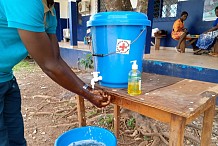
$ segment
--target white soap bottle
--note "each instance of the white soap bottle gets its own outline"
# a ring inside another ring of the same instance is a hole
[[[129,72],[128,77],[128,94],[132,96],[139,95],[141,94],[141,73],[138,69],[137,61],[135,60],[130,62],[133,63],[132,66],[132,70]]]

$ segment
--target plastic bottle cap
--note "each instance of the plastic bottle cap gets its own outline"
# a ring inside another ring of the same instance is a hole
[[[132,69],[137,70],[138,68],[138,66],[136,62],[138,61],[137,60],[131,61],[129,62],[134,63],[132,65]]]

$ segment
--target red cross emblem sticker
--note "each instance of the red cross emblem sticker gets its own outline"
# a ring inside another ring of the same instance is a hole
[[[129,40],[127,40],[117,39],[116,52],[116,53],[123,54],[129,54],[130,46],[131,41]]]

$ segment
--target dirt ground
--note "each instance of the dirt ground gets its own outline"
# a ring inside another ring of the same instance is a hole
[[[50,146],[54,145],[55,140],[59,135],[68,130],[73,128],[78,127],[77,112],[75,97],[75,94],[66,90],[55,83],[41,71],[37,64],[30,60],[24,62],[25,65],[19,65],[14,72],[20,86],[22,97],[22,110],[25,126],[25,135],[28,145],[29,146]],[[123,109],[121,119],[120,137],[118,141],[119,146],[125,145],[126,146],[164,146],[168,145],[169,129],[168,125]],[[107,128],[113,132],[113,108],[111,105],[102,109],[98,109],[88,102],[85,103],[86,109],[86,116],[88,125],[95,125]],[[200,146],[199,141],[201,133],[202,117],[200,117],[186,127],[185,136],[185,146]],[[218,146],[218,112],[216,112],[213,125],[212,146]],[[81,71],[74,69],[78,76],[81,76],[87,72]]]

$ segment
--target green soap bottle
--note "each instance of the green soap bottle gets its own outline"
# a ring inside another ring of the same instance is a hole
[[[130,62],[133,63],[132,66],[132,70],[129,72],[128,77],[128,94],[132,96],[139,95],[141,94],[141,73],[138,69],[138,66],[136,62],[138,61],[135,60]]]

